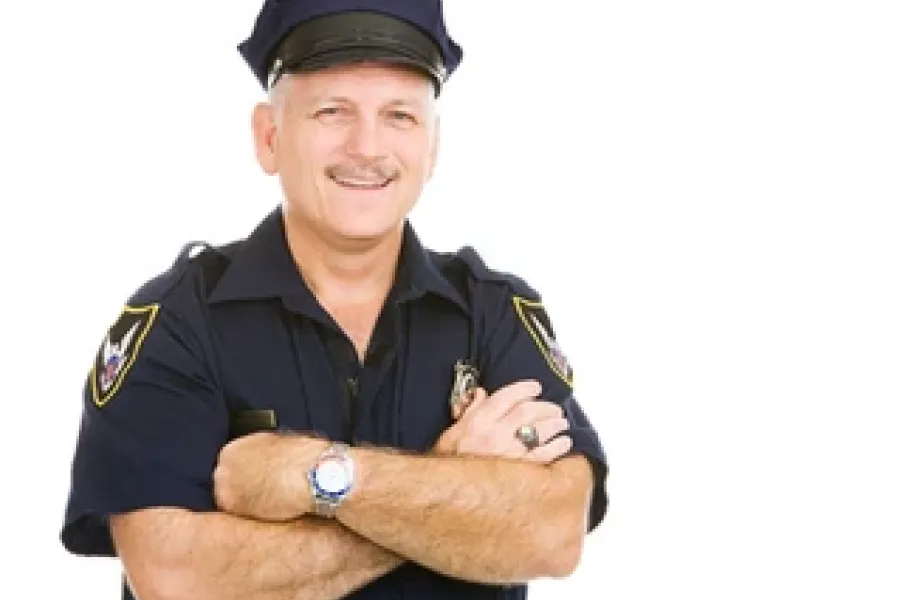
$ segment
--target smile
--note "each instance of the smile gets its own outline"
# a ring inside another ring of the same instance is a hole
[[[370,179],[360,179],[348,177],[338,177],[334,175],[329,175],[329,178],[337,184],[345,188],[359,190],[376,190],[385,188],[395,180],[392,177],[374,180]]]

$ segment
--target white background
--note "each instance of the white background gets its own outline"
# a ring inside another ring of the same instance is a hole
[[[443,161],[413,220],[425,242],[441,250],[473,243],[495,267],[520,273],[544,294],[563,344],[578,372],[580,398],[601,434],[612,464],[608,520],[589,538],[581,569],[567,581],[538,583],[532,597],[579,599],[899,598],[900,541],[896,407],[900,398],[900,218],[900,24],[894,2],[765,0],[734,2],[450,0],[446,11],[451,31],[467,52],[443,99]],[[0,348],[3,360],[2,508],[3,598],[117,598],[119,569],[109,560],[68,557],[58,541],[85,374],[105,330],[135,286],[169,265],[183,242],[197,238],[220,243],[245,234],[278,200],[276,183],[260,174],[251,151],[248,113],[262,94],[234,48],[250,30],[260,1],[57,2],[4,2],[0,15],[3,277]]]

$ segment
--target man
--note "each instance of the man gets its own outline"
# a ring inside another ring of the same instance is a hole
[[[488,269],[470,248],[447,256],[424,249],[406,218],[434,169],[439,137],[435,101],[462,54],[445,30],[440,0],[268,0],[241,52],[270,97],[252,113],[257,159],[265,172],[280,178],[285,198],[247,239],[220,248],[188,246],[171,268],[136,291],[106,335],[86,384],[84,410],[61,541],[72,554],[119,556],[126,574],[125,597],[146,600],[273,600],[307,598],[525,598],[530,579],[567,576],[578,564],[585,535],[606,513],[605,461],[598,438],[573,397],[571,369],[556,343],[538,294],[519,279]]]

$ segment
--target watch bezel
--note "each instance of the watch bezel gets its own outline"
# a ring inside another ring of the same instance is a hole
[[[328,456],[322,458],[312,471],[311,475],[314,484],[316,488],[322,495],[332,497],[339,497],[346,494],[352,486],[353,481],[352,472],[352,467],[344,457],[338,456]],[[325,487],[320,479],[320,475],[326,467],[333,465],[338,466],[343,476],[343,484],[341,488],[337,490],[330,490]]]
[[[349,448],[346,444],[334,443],[322,454],[316,464],[308,473],[308,478],[314,502],[315,512],[321,516],[332,517],[338,506],[354,487],[354,467],[352,459],[348,453]],[[339,466],[343,472],[345,479],[345,484],[339,490],[331,491],[325,489],[320,481],[320,476],[322,467],[331,463]]]

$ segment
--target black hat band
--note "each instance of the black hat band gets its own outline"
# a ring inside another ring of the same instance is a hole
[[[392,60],[417,67],[433,78],[438,88],[446,80],[446,71],[439,48],[431,38],[416,27],[401,20],[377,13],[365,12],[354,12],[328,15],[303,23],[292,30],[278,46],[273,54],[269,74],[269,89],[284,72],[311,70],[344,62],[371,59]]]

